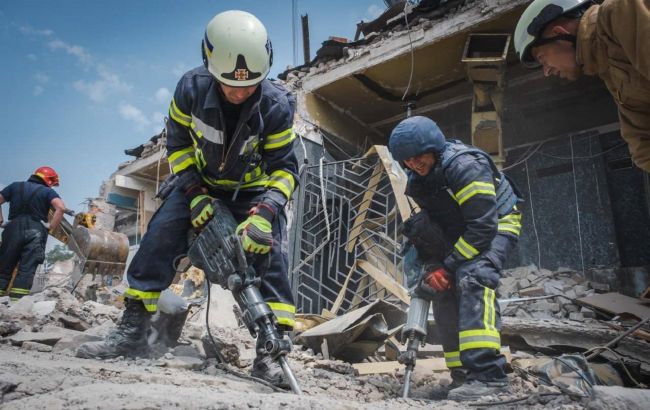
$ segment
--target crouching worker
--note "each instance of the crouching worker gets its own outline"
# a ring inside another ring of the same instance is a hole
[[[260,293],[286,331],[294,326],[295,308],[287,273],[287,255],[281,248],[286,231],[286,219],[283,209],[295,189],[297,176],[297,162],[293,149],[294,134],[292,129],[295,100],[285,88],[267,79],[272,60],[272,49],[265,27],[254,15],[240,11],[227,11],[217,15],[208,24],[202,44],[203,65],[188,72],[180,79],[170,106],[166,131],[168,160],[176,178],[171,191],[150,222],[137,252],[127,271],[129,287],[125,294],[126,309],[117,327],[104,341],[84,344],[78,350],[76,356],[90,358],[142,355],[147,348],[146,336],[151,316],[156,310],[160,292],[171,284],[175,273],[174,260],[188,249],[187,232],[193,228],[197,233],[214,217],[213,198],[218,198],[231,210],[238,224],[237,232],[246,251],[270,255],[270,266],[254,266],[261,279]],[[286,386],[283,373],[278,364],[259,350],[253,365],[253,375],[278,385]]]
[[[516,206],[520,199],[505,175],[498,170],[489,155],[478,149],[453,140],[447,140],[435,122],[425,117],[415,115],[398,124],[390,136],[389,149],[394,159],[406,165],[409,174],[406,194],[413,198],[430,220],[441,227],[449,247],[441,265],[431,272],[425,272],[423,281],[436,292],[432,298],[435,319],[441,335],[445,359],[454,379],[447,399],[459,401],[476,400],[486,395],[508,392],[508,381],[504,368],[507,359],[500,353],[500,313],[495,294],[499,282],[501,269],[508,254],[517,242],[521,227],[521,215]],[[428,261],[420,260],[426,266]]]

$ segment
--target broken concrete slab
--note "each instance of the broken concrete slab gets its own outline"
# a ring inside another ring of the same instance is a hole
[[[603,346],[621,334],[602,324],[593,321],[588,323],[555,319],[536,320],[508,317],[504,317],[501,332],[502,343],[510,346],[515,349],[535,353],[539,352],[549,355],[557,355],[569,351],[569,347],[573,347],[574,351],[582,351],[599,346]],[[650,344],[642,340],[628,337],[621,340],[616,348],[618,352],[639,362],[644,371],[650,373]]]
[[[587,406],[588,410],[646,410],[650,408],[650,390],[646,389],[634,389],[615,386],[594,386],[593,390],[592,397]]]
[[[36,302],[32,305],[31,310],[32,313],[37,316],[44,316],[52,313],[56,307],[56,303],[55,299],[50,301],[44,301]]]
[[[579,299],[578,303],[590,306],[608,314],[619,316],[625,314],[633,315],[639,319],[644,319],[650,316],[650,307],[641,303],[638,299],[623,295],[616,292],[610,292],[612,293],[596,294]]]
[[[67,336],[72,336],[82,333],[73,330],[51,326],[45,326],[41,332],[33,332],[21,331],[7,338],[13,345],[20,345],[24,342],[28,341],[46,344],[52,346],[62,339]]]
[[[84,333],[80,333],[75,335],[67,335],[62,338],[53,345],[53,352],[74,355],[77,349],[80,345],[84,343],[89,342],[99,341],[103,339],[102,337],[92,335]]]

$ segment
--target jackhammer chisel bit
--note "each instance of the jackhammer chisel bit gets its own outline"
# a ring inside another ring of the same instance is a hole
[[[425,343],[427,332],[427,323],[430,301],[419,297],[412,297],[407,316],[407,321],[402,331],[402,343],[407,345],[407,350],[398,356],[398,362],[405,365],[405,372],[402,393],[402,398],[408,398],[410,388],[412,373],[415,366],[419,346]]]
[[[217,283],[225,289],[230,290],[242,313],[242,318],[252,336],[262,340],[260,353],[267,354],[280,365],[292,391],[297,394],[303,394],[286,358],[292,347],[291,342],[283,337],[279,331],[276,317],[263,298],[259,290],[261,280],[249,262],[253,256],[244,252],[239,236],[235,233],[236,223],[230,210],[220,200],[216,199],[213,201],[214,217],[193,241],[188,252],[188,256],[193,265],[205,272],[206,276],[211,283]]]

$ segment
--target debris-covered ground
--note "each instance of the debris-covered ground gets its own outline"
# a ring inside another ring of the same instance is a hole
[[[429,373],[415,370],[411,399],[399,399],[402,373],[357,376],[351,364],[334,360],[324,360],[321,355],[297,346],[288,359],[305,394],[301,397],[276,391],[254,381],[236,376],[232,372],[248,374],[254,355],[254,343],[246,330],[235,326],[213,328],[213,332],[230,364],[226,366],[227,371],[212,358],[204,329],[202,309],[195,306],[188,319],[178,345],[174,347],[156,346],[151,357],[135,359],[87,360],[74,357],[74,351],[80,343],[99,339],[113,326],[121,313],[116,307],[89,301],[79,301],[63,288],[47,288],[43,292],[15,301],[0,297],[0,408],[22,409],[45,408],[49,409],[176,408],[246,409],[250,408],[325,409],[358,409],[431,408],[434,401],[437,408],[456,409],[477,407],[444,400],[445,387],[450,383],[448,372]],[[564,393],[552,386],[546,386],[533,377],[522,378],[522,372],[512,372],[511,377],[512,394],[501,397],[484,397],[483,402],[527,408],[554,408],[571,409],[594,408],[616,408],[622,402],[619,396],[632,397],[629,388],[620,392],[599,388],[594,398],[582,398]],[[531,356],[513,352],[513,359]],[[642,397],[635,399],[633,404],[644,403]]]

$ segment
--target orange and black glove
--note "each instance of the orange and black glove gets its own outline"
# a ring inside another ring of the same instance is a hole
[[[439,267],[425,274],[422,280],[423,284],[429,287],[438,292],[444,291],[450,289],[451,287],[450,275],[443,267]]]

